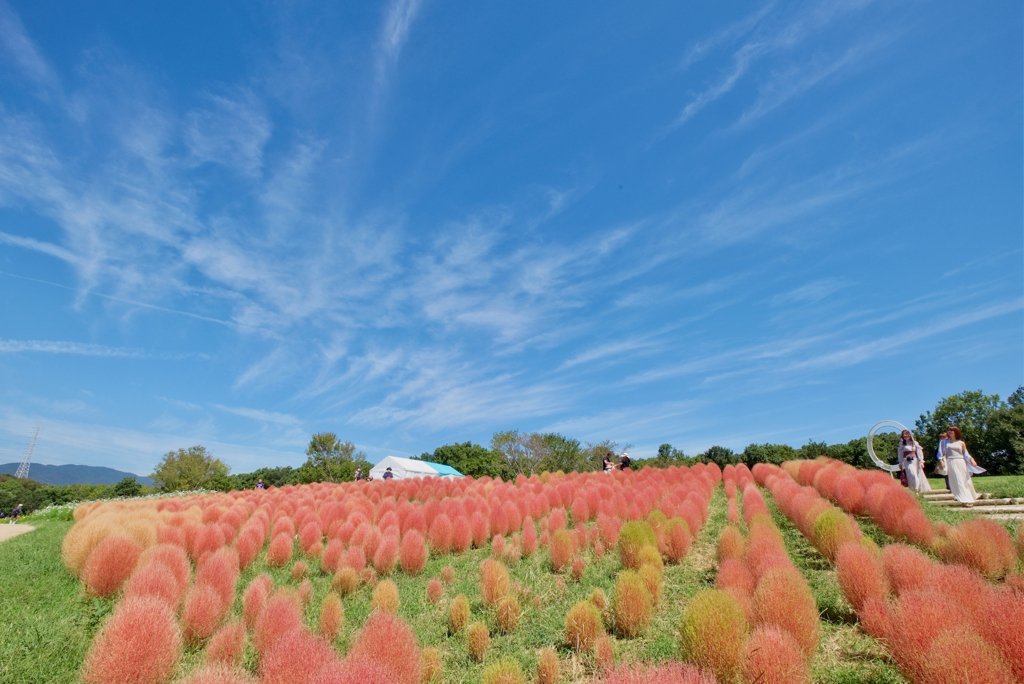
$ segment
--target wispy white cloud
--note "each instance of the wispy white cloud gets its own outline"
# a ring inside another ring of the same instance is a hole
[[[139,350],[111,347],[101,345],[59,341],[33,340],[20,340],[0,339],[0,353],[19,353],[30,352],[109,357],[140,358],[148,355]]]
[[[209,107],[192,111],[184,116],[184,141],[195,164],[215,163],[224,165],[246,176],[259,176],[263,167],[263,150],[271,135],[272,126],[262,104],[251,91],[240,91],[233,97],[216,94],[208,94]]]
[[[837,278],[825,278],[806,283],[790,291],[778,294],[772,297],[771,302],[776,305],[785,304],[815,304],[848,285],[845,281]]]
[[[60,82],[54,71],[41,54],[35,44],[28,35],[20,19],[7,2],[0,0],[0,48],[10,62],[14,64],[19,72],[46,95],[59,95],[61,91]]]
[[[288,414],[244,407],[232,407],[214,403],[214,407],[221,411],[253,420],[262,423],[270,423],[278,425],[293,427],[298,427],[302,425],[302,420],[295,416]]]

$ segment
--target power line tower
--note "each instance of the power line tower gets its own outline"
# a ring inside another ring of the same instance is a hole
[[[28,478],[31,458],[41,426],[41,421],[35,430],[33,437],[24,454],[22,462],[17,470],[15,474],[15,478]]]

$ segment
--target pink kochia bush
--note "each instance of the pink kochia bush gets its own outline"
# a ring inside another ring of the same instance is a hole
[[[400,550],[401,565],[404,572],[411,575],[419,574],[424,568],[426,564],[428,553],[423,537],[417,530],[411,530],[405,534],[402,540]]]
[[[112,534],[104,539],[90,554],[82,572],[82,578],[88,592],[94,596],[111,597],[130,576],[142,552],[140,545],[131,537],[120,534]]]
[[[168,681],[172,676],[181,652],[181,638],[173,613],[166,603],[154,597],[132,597],[121,601],[107,620],[92,645],[85,661],[82,676],[82,684],[157,684]]]

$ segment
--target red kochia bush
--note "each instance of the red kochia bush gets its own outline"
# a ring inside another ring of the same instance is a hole
[[[691,665],[676,663],[638,666],[634,664],[625,665],[601,678],[596,680],[595,684],[717,684],[714,676]]]
[[[302,615],[300,607],[294,598],[284,593],[277,593],[268,599],[265,607],[257,620],[253,634],[253,645],[257,652],[263,654],[275,643],[289,631],[302,626]]]
[[[437,555],[443,555],[449,552],[451,549],[453,538],[453,527],[450,518],[446,515],[442,513],[435,517],[429,528],[428,535],[431,551]]]
[[[812,655],[817,646],[819,637],[819,615],[813,596],[805,579],[794,567],[770,569],[758,582],[754,597],[754,605],[759,623],[776,626],[790,633],[796,640],[807,658]]]
[[[572,648],[581,652],[587,652],[591,650],[596,639],[604,634],[601,616],[596,607],[589,600],[578,601],[570,610],[565,621],[565,642]]]
[[[555,572],[562,572],[570,562],[576,551],[575,544],[571,534],[567,530],[561,529],[552,534],[550,545],[550,554],[553,568]]]
[[[875,639],[888,640],[893,636],[893,612],[887,600],[868,597],[863,603],[858,613],[859,623],[864,632]]]
[[[180,684],[254,684],[253,680],[247,676],[242,674],[234,667],[218,664],[208,665],[194,672],[184,679],[180,680]]]
[[[899,598],[894,608],[892,632],[889,639],[890,648],[901,670],[912,680],[924,682],[929,680],[923,678],[926,671],[929,648],[941,631],[948,630],[963,631],[966,626],[957,605],[935,590],[929,588],[918,590],[906,590]]]
[[[344,552],[344,543],[338,539],[331,539],[328,543],[322,555],[321,562],[321,568],[330,573],[336,572],[339,566],[341,557]]]
[[[415,575],[422,571],[426,564],[428,553],[423,537],[417,530],[411,530],[405,534],[402,540],[400,550],[401,565],[404,572],[411,575]]]
[[[375,551],[373,559],[373,565],[377,572],[382,575],[388,575],[393,571],[398,560],[399,550],[399,538],[389,535],[384,538]]]
[[[261,574],[251,581],[243,595],[243,618],[248,628],[252,629],[256,623],[265,606],[273,585],[272,578],[266,574]]]
[[[195,581],[196,585],[208,585],[215,589],[224,604],[230,606],[234,601],[236,585],[239,573],[237,553],[233,549],[223,548],[204,557],[198,568]]]
[[[946,562],[959,563],[975,569],[990,579],[1000,579],[1013,570],[1017,562],[1017,557],[1012,538],[1006,529],[994,521],[982,519],[976,519],[959,524],[950,530],[944,543],[937,544],[936,550]]]
[[[452,522],[452,541],[451,550],[456,553],[461,553],[469,549],[473,541],[472,529],[468,518],[464,515],[457,515]]]
[[[718,552],[718,558],[720,562],[730,558],[735,559],[743,557],[744,549],[744,541],[743,536],[739,529],[731,525],[724,528],[719,537],[717,548]]]
[[[393,614],[384,612],[374,612],[366,621],[349,650],[346,660],[354,663],[370,661],[384,667],[390,672],[393,684],[420,684],[422,677],[422,652],[417,643],[414,633],[407,623]]]
[[[490,527],[487,518],[481,512],[477,511],[472,514],[470,519],[470,523],[474,546],[477,548],[482,548],[486,545],[490,538]]]
[[[742,670],[742,681],[746,684],[809,684],[811,680],[800,647],[790,634],[774,627],[759,627],[752,634],[746,645]]]
[[[743,562],[735,558],[727,558],[720,563],[715,582],[715,588],[724,590],[729,587],[735,587],[748,595],[752,595],[756,587],[754,578]]]
[[[689,552],[692,539],[687,523],[682,518],[672,518],[666,524],[660,550],[670,563],[680,563]]]
[[[123,592],[123,597],[136,596],[153,596],[165,601],[173,610],[177,610],[181,602],[182,594],[175,577],[171,570],[161,562],[151,561],[139,566],[128,580]]]
[[[129,536],[115,533],[108,536],[95,547],[88,557],[81,575],[87,590],[93,596],[111,597],[131,575],[142,552],[140,545]]]
[[[864,506],[865,490],[855,476],[851,475],[846,475],[839,478],[835,485],[833,493],[835,499],[841,508],[854,515],[859,515],[864,513]]]
[[[898,595],[908,590],[926,587],[933,561],[920,551],[904,544],[887,544],[882,551],[882,564],[885,575],[892,590]]]
[[[267,564],[272,567],[282,567],[288,563],[291,559],[293,550],[292,536],[284,531],[273,538],[267,550]]]
[[[336,653],[325,641],[317,638],[302,626],[291,630],[282,636],[266,650],[260,662],[261,684],[292,684],[306,681],[317,672],[326,668],[338,660]]]
[[[920,665],[921,678],[914,680],[931,684],[972,684],[976,683],[1009,684],[1021,681],[1015,678],[1008,663],[1004,662],[995,648],[984,640],[971,627],[964,630],[946,629],[935,638]],[[918,673],[908,673],[912,678]]]
[[[506,567],[502,562],[489,558],[483,561],[480,566],[481,573],[480,584],[482,597],[486,605],[493,607],[497,604],[498,600],[509,593],[511,586],[511,579]]]
[[[181,617],[182,624],[186,638],[191,642],[206,640],[210,637],[222,621],[230,606],[224,602],[217,590],[213,586],[206,584],[195,584],[186,595]]]
[[[181,651],[181,637],[171,609],[161,600],[150,597],[130,597],[122,600],[104,624],[100,633],[95,639],[85,660],[82,677],[83,684],[157,684],[168,681],[173,674]]]
[[[344,622],[344,608],[341,600],[336,593],[330,592],[321,603],[319,619],[319,635],[331,643],[337,636]]]
[[[221,664],[233,666],[241,665],[246,639],[246,631],[245,624],[237,619],[226,624],[213,634],[206,649],[204,656],[204,663],[208,665]]]
[[[1024,682],[1024,594],[1006,587],[991,591],[984,605],[975,609],[979,614],[976,619],[981,635],[1000,652],[1004,660],[1011,668],[1018,682]]]
[[[522,555],[529,556],[536,552],[538,548],[538,538],[535,525],[532,518],[528,516],[523,520],[522,535]]]
[[[888,594],[889,588],[879,555],[869,550],[858,542],[849,542],[841,547],[837,555],[836,565],[837,579],[844,596],[854,609],[859,612],[865,601],[869,598],[885,600]]]
[[[642,578],[636,571],[624,570],[617,577],[615,586],[614,601],[615,628],[622,635],[629,638],[635,637],[642,633],[650,620],[654,605],[654,598]]]

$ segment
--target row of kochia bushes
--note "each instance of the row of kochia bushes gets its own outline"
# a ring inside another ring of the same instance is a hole
[[[836,568],[839,586],[857,614],[862,630],[884,643],[902,672],[910,681],[923,683],[962,682],[1005,684],[1024,682],[1024,584],[1017,570],[1017,553],[1008,532],[993,521],[973,520],[951,528],[937,528],[932,534],[931,548],[948,563],[939,563],[915,547],[899,542],[880,549],[871,539],[863,536],[855,518],[834,506],[832,500],[857,512],[867,514],[891,534],[923,545],[928,537],[918,519],[919,504],[898,485],[889,484],[889,478],[847,469],[840,463],[807,461],[786,463],[783,468],[767,465],[755,466],[753,473],[758,482],[770,490],[780,509]],[[850,481],[855,479],[864,491],[863,496],[847,497],[849,490],[858,491]],[[1018,528],[1017,547],[1024,552],[1024,530]],[[811,485],[803,486],[793,478],[793,474]]]
[[[952,526],[943,523],[935,524],[924,513],[920,499],[883,472],[858,470],[846,464],[830,459],[788,461],[781,467],[799,484],[812,489],[853,516],[867,516],[888,534],[933,553],[946,562],[964,564],[991,579],[1006,578],[1024,591],[1024,577],[1014,572],[1020,556],[1024,556],[1024,526],[1018,526],[1016,544],[1006,528],[990,520],[978,519]],[[830,514],[831,525],[843,525],[837,516]],[[774,472],[771,468],[755,468],[755,474]]]
[[[600,589],[568,611],[563,634],[552,638],[583,653],[609,681],[711,681],[710,675],[678,663],[661,667],[616,669],[611,634],[626,639],[643,634],[661,601],[664,563],[680,562],[687,554],[693,537],[707,521],[709,499],[723,475],[716,465],[699,466],[636,473],[548,475],[518,478],[515,483],[469,478],[312,485],[145,502],[122,502],[79,506],[63,545],[64,562],[89,595],[115,598],[117,604],[95,639],[83,667],[82,680],[88,684],[119,682],[160,683],[186,674],[189,684],[272,683],[393,682],[415,684],[440,678],[440,652],[421,649],[409,625],[398,614],[398,591],[390,575],[422,573],[429,556],[463,552],[474,547],[489,547],[491,555],[480,567],[480,592],[485,612],[473,620],[466,595],[452,597],[448,611],[449,628],[460,648],[481,662],[487,658],[490,620],[502,631],[515,630],[531,591],[510,581],[507,565],[545,549],[552,571],[579,580],[589,559],[616,548],[623,567],[610,598]],[[355,636],[343,658],[334,647],[344,623],[344,597],[364,587],[373,592],[374,611]],[[269,574],[258,575],[238,596],[238,577],[260,556],[270,567],[291,567],[291,582],[277,588]],[[512,683],[524,679],[517,662],[505,660],[489,664],[484,681]],[[538,681],[556,682],[560,663],[554,649],[539,654]],[[449,569],[427,584],[428,600],[440,602],[453,578]],[[191,673],[178,672],[183,648],[202,651],[202,667]],[[315,592],[311,577],[329,576],[332,589],[316,609],[309,604]],[[243,669],[247,651],[255,656],[257,672]]]
[[[819,634],[818,611],[808,583],[789,557],[780,531],[773,522],[766,504],[746,466],[726,467],[724,478],[731,524],[724,528],[718,540],[718,566],[714,589],[699,592],[684,610],[681,633],[684,647],[690,660],[714,673],[719,682],[750,684],[808,684],[810,680],[808,666],[817,649]],[[745,538],[740,529],[736,490],[743,490],[742,504],[747,533]]]

